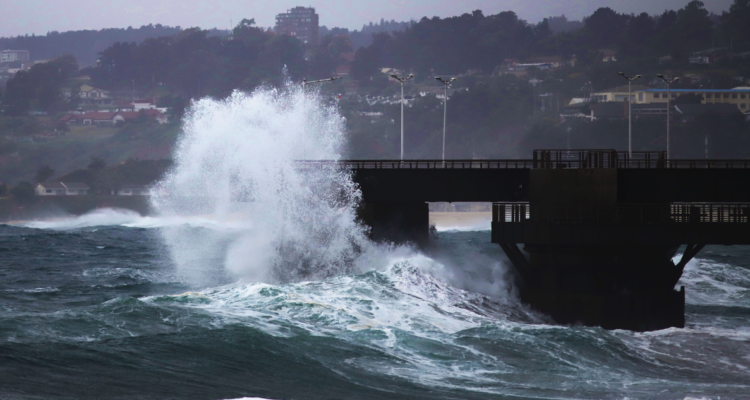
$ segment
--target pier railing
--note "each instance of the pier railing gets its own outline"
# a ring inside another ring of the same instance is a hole
[[[361,169],[435,169],[440,170],[449,169],[568,169],[611,168],[634,169],[750,169],[750,159],[689,160],[691,159],[666,160],[659,156],[660,152],[634,152],[632,159],[626,154],[614,152],[574,151],[564,151],[571,154],[552,153],[533,159],[481,160],[344,160],[337,161],[327,160],[305,160],[297,161],[297,165],[304,168],[318,168],[335,166],[339,168],[352,170]]]
[[[528,203],[495,203],[492,208],[493,222],[507,222],[564,223],[739,223],[750,224],[750,203],[690,203],[656,204],[536,204],[532,205]]]
[[[313,167],[317,165],[326,165],[331,163],[335,163],[343,168],[350,169],[528,169],[533,167],[533,160],[515,159],[507,160],[403,160],[358,160],[324,161],[297,161],[298,165]]]
[[[710,160],[704,159],[678,159],[666,160],[666,151],[644,152],[632,152],[632,156],[627,152],[619,152],[608,149],[592,149],[588,150],[534,150],[533,155],[533,168],[554,169],[608,168],[645,169],[676,168],[681,169],[740,168],[750,168],[750,159],[714,159]]]

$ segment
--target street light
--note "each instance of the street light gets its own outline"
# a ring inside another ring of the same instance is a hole
[[[323,79],[312,81],[307,81],[305,77],[302,82],[303,88],[307,86],[309,84],[315,84],[317,83],[330,82],[340,78],[338,77],[332,77],[327,79]]]
[[[671,79],[666,78],[663,74],[658,74],[657,77],[662,79],[663,81],[667,83],[668,88],[667,105],[667,160],[670,160],[670,123],[671,91],[671,84],[675,82],[679,81],[679,76]]]
[[[444,108],[444,118],[443,137],[442,156],[442,160],[445,161],[445,146],[446,132],[447,110],[447,102],[448,98],[447,94],[447,90],[451,83],[458,78],[453,77],[448,80],[444,80],[443,78],[439,77],[435,77],[435,79],[443,84],[445,89]]]
[[[401,78],[393,73],[390,77],[400,82],[401,86],[401,160],[405,159],[404,158],[404,82],[405,82],[413,77],[413,73],[404,78]]]
[[[622,72],[617,73],[628,81],[628,116],[629,126],[628,139],[629,155],[629,159],[632,159],[632,114],[631,112],[632,106],[631,83],[633,80],[641,78],[641,75],[636,75],[633,77],[628,77]]]

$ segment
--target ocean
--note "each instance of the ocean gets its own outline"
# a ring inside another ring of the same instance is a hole
[[[709,246],[689,264],[679,284],[687,287],[686,328],[642,333],[577,326],[559,326],[519,302],[508,275],[507,262],[498,245],[490,244],[490,231],[437,230],[428,249],[388,248],[359,272],[284,284],[246,283],[228,276],[216,276],[208,286],[195,283],[180,270],[166,250],[160,234],[164,221],[111,210],[98,216],[0,226],[0,399],[68,398],[223,399],[254,397],[273,399],[487,399],[491,398],[576,399],[750,399],[750,248],[746,246]],[[196,233],[218,228],[203,221],[184,221]]]
[[[708,246],[687,266],[679,284],[686,287],[686,328],[642,333],[557,324],[519,302],[510,267],[499,246],[490,243],[489,220],[460,224],[444,215],[426,249],[370,242],[367,228],[357,222],[357,209],[364,197],[349,173],[332,163],[304,164],[297,160],[339,160],[347,144],[346,120],[313,90],[291,84],[283,89],[264,88],[218,100],[205,99],[192,103],[174,154],[174,167],[150,189],[150,216],[122,210],[100,209],[86,215],[0,225],[0,399],[235,399],[248,397],[282,399],[749,399],[750,391],[750,247]]]

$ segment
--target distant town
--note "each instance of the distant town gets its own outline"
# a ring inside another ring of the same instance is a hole
[[[609,8],[601,8],[579,22],[555,15],[535,24],[524,21],[511,11],[488,16],[477,10],[456,17],[370,23],[357,30],[320,26],[315,7],[295,7],[277,14],[275,27],[258,27],[252,18],[243,19],[230,30],[171,27],[159,25],[97,31],[51,32],[45,36],[0,37],[0,196],[16,196],[147,195],[150,183],[168,166],[172,148],[181,134],[181,122],[192,101],[203,97],[224,98],[236,90],[251,91],[259,86],[328,79],[317,87],[323,100],[337,105],[345,119],[349,140],[346,157],[374,159],[399,158],[400,106],[404,103],[405,158],[441,158],[442,132],[446,129],[446,158],[478,159],[527,157],[536,148],[628,148],[629,120],[634,150],[661,151],[665,148],[667,119],[669,119],[675,158],[748,158],[750,154],[750,17],[741,0],[720,15],[707,12],[702,1],[692,0],[682,8],[658,14],[620,14]],[[415,76],[404,83],[405,97],[401,97],[399,78]],[[435,78],[456,79],[445,85]]]

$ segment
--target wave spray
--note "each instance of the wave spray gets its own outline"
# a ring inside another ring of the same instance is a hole
[[[338,160],[344,140],[343,120],[334,107],[323,106],[319,95],[288,85],[283,89],[262,88],[248,94],[236,92],[225,100],[204,99],[194,103],[184,125],[184,135],[177,145],[174,155],[175,165],[169,174],[152,190],[152,206],[160,217],[198,217],[215,219],[219,228],[208,229],[185,224],[162,228],[161,235],[181,273],[199,284],[211,284],[222,275],[254,282],[285,282],[320,278],[350,271],[359,252],[368,244],[365,229],[356,223],[356,212],[361,196],[348,171],[342,171],[332,164],[299,165],[298,160]]]

